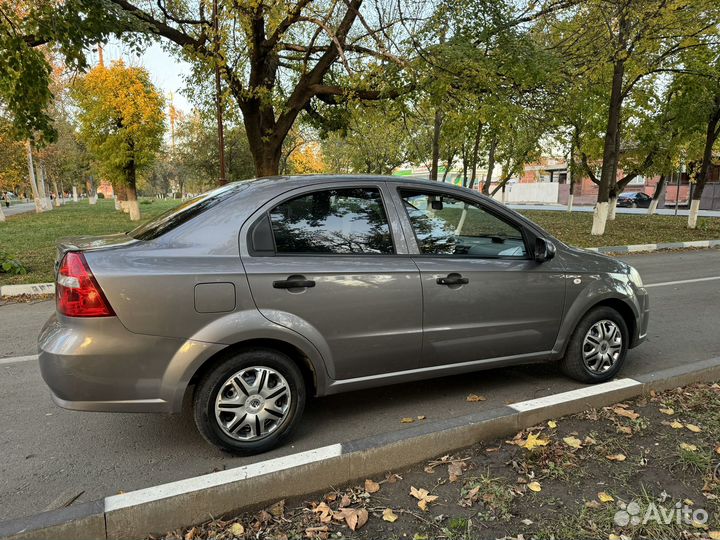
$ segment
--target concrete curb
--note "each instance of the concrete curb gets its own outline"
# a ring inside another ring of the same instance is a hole
[[[407,429],[340,444],[335,444],[288,456],[118,495],[68,508],[0,523],[0,538],[16,540],[62,538],[67,540],[93,538],[120,539],[142,538],[204,521],[284,498],[303,495],[403,468],[471,445],[482,440],[508,435],[547,420],[643,395],[653,390],[660,391],[696,382],[710,382],[720,379],[720,357],[684,365],[633,378],[625,378],[442,421],[420,424]]]
[[[609,253],[618,254],[644,252],[650,252],[673,249],[696,248],[711,248],[720,247],[720,239],[715,240],[706,240],[698,241],[678,242],[617,246],[586,248],[585,249],[599,253],[605,254]]]
[[[36,284],[7,285],[0,287],[0,297],[11,297],[24,295],[31,296],[38,296],[54,294],[55,290],[55,283],[38,283]]]

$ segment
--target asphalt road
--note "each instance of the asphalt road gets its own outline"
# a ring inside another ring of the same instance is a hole
[[[62,506],[72,500],[82,502],[112,494],[176,480],[316,447],[408,427],[399,420],[424,414],[428,421],[463,415],[486,408],[572,389],[581,386],[559,375],[551,365],[496,370],[394,386],[312,400],[291,444],[261,456],[240,459],[223,453],[206,444],[196,432],[190,414],[172,415],[85,413],[61,410],[52,404],[35,361],[5,363],[0,359],[0,512],[0,519],[12,518]],[[630,352],[623,375],[634,376],[676,365],[720,356],[720,340],[717,336],[717,322],[720,318],[720,280],[666,284],[662,283],[720,276],[720,249],[656,254],[636,255],[625,258],[639,269],[646,283],[661,285],[650,287],[652,312],[648,342]],[[37,333],[54,306],[51,301],[33,304],[8,304],[0,306],[0,357],[34,354]],[[487,396],[487,401],[469,404],[465,399],[470,392]]]

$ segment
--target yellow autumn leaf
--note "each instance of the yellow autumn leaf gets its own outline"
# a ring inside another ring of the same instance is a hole
[[[597,495],[599,501],[603,503],[613,502],[615,500],[612,496],[605,492],[599,492]]]
[[[400,422],[403,423],[412,423],[415,421],[414,419],[409,417],[404,417],[406,418],[402,418]]]
[[[426,418],[426,416],[424,415],[419,415],[418,417],[417,415],[417,420],[425,420]]]
[[[720,540],[720,531],[712,531],[708,532],[708,535],[711,540]]]
[[[521,444],[521,446],[529,450],[531,450],[537,447],[544,446],[548,445],[550,441],[546,439],[540,439],[539,436],[541,434],[535,434],[529,433],[524,443]]]
[[[606,458],[607,459],[611,461],[622,462],[626,460],[626,456],[624,454],[618,453],[619,454],[607,455]]]
[[[473,394],[471,394],[467,396],[466,401],[469,402],[476,402],[485,401],[486,397],[479,395]]]
[[[674,413],[674,409],[667,407],[669,408],[661,408],[660,407],[659,412],[666,415],[673,415]]]
[[[393,523],[398,519],[398,517],[393,511],[391,508],[387,508],[383,511],[382,518],[383,520],[388,522]]]
[[[685,426],[683,424],[677,421],[673,421],[673,422],[669,424],[671,428],[676,429],[681,429]]]
[[[685,427],[692,432],[697,433],[701,432],[702,430],[701,428],[696,425],[692,424],[685,424]]]
[[[697,450],[697,446],[692,444],[684,443],[684,442],[679,444],[680,448],[687,451],[693,451],[693,452]]]
[[[239,523],[234,523],[231,527],[230,531],[233,536],[238,537],[244,535],[245,530],[244,529],[243,525]]]
[[[556,429],[557,427],[557,422],[556,422],[553,420],[549,420],[547,423],[548,427],[551,429]]]
[[[536,481],[534,481],[527,484],[528,489],[529,489],[534,492],[540,492],[542,488],[541,487],[540,483]]]
[[[613,533],[610,533],[608,537],[608,540],[621,540],[621,536],[618,535]]]
[[[578,449],[582,448],[582,444],[580,440],[573,436],[569,436],[564,438],[563,437],[563,442],[572,448]]]
[[[612,408],[612,412],[619,416],[625,417],[633,420],[637,419],[640,415],[632,410],[619,407]]]

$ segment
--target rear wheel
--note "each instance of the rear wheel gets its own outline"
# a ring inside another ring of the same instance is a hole
[[[620,314],[612,308],[601,306],[593,309],[584,316],[577,326],[568,345],[565,356],[560,363],[560,367],[565,374],[572,378],[582,382],[591,383],[603,382],[612,378],[620,371],[626,355],[629,334],[626,323]]]
[[[264,452],[276,446],[291,433],[301,417],[305,402],[305,390],[302,374],[293,360],[278,351],[267,349],[249,349],[224,360],[203,376],[196,388],[194,398],[194,418],[199,431],[208,442],[224,450],[238,454],[252,454]]]

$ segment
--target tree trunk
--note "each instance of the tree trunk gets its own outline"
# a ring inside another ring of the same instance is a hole
[[[666,182],[666,175],[662,174],[660,177],[655,189],[651,203],[648,209],[648,215],[655,215],[659,201],[659,200],[665,188]]]
[[[57,183],[56,181],[53,181],[53,189],[55,200],[55,207],[60,207],[60,199],[58,190]]]
[[[94,180],[91,174],[86,181],[86,188],[88,195],[88,201],[90,205],[96,204],[97,200],[95,195]]]
[[[440,155],[440,139],[442,123],[442,113],[438,107],[435,112],[434,119],[432,146],[431,150],[432,156],[430,175],[429,179],[433,181],[437,181]]]
[[[463,141],[462,153],[461,157],[463,165],[463,171],[462,186],[467,188],[468,174],[468,159],[466,147],[465,143]]]
[[[495,156],[497,145],[497,137],[493,136],[488,154],[488,159],[487,172],[485,180],[482,187],[482,194],[488,195],[490,191],[490,185],[491,185],[495,162]]]
[[[74,184],[72,187],[72,190],[73,202],[77,203],[78,201],[78,195],[77,188]]]
[[[469,187],[469,189],[474,189],[474,185],[476,180],[477,174],[477,164],[478,158],[479,146],[481,135],[482,126],[484,125],[479,121],[474,141],[472,156],[472,164],[471,177]]]
[[[39,213],[43,211],[43,207],[41,203],[39,192],[36,180],[32,154],[32,143],[29,141],[27,141],[27,155],[28,161],[29,181],[31,185],[31,190],[32,190],[36,213]]]
[[[2,205],[0,205],[0,222],[5,222],[6,220],[6,218],[2,208]]]
[[[136,183],[136,170],[135,161],[131,160],[126,170],[127,176],[127,184],[126,188],[127,204],[131,221],[139,221],[141,217],[139,205],[137,198]]]
[[[448,151],[448,157],[444,173],[443,172],[442,182],[445,183],[449,172],[451,167],[452,167],[455,157],[456,149],[453,148]]]
[[[44,209],[48,210],[52,210],[52,205],[49,200],[49,196],[47,193],[45,185],[45,175],[44,166],[41,161],[36,162],[36,181],[38,181],[38,188],[40,193],[41,203]],[[39,175],[37,173],[39,167]]]
[[[696,179],[696,184],[693,190],[688,219],[688,228],[693,229],[697,228],[697,220],[700,203],[712,161],[712,153],[714,144],[719,134],[718,124],[720,123],[720,94],[715,98],[715,108],[709,119],[706,132],[706,136],[702,162],[699,174]]]
[[[607,220],[610,195],[610,189],[614,181],[613,176],[616,172],[617,152],[619,145],[619,130],[622,99],[622,86],[624,74],[624,60],[615,60],[613,74],[608,120],[604,141],[603,160],[597,201],[593,216],[592,235],[604,235]]]
[[[125,186],[121,184],[116,185],[118,186],[113,186],[115,197],[115,209],[121,211],[125,211],[127,199],[127,190]]]

